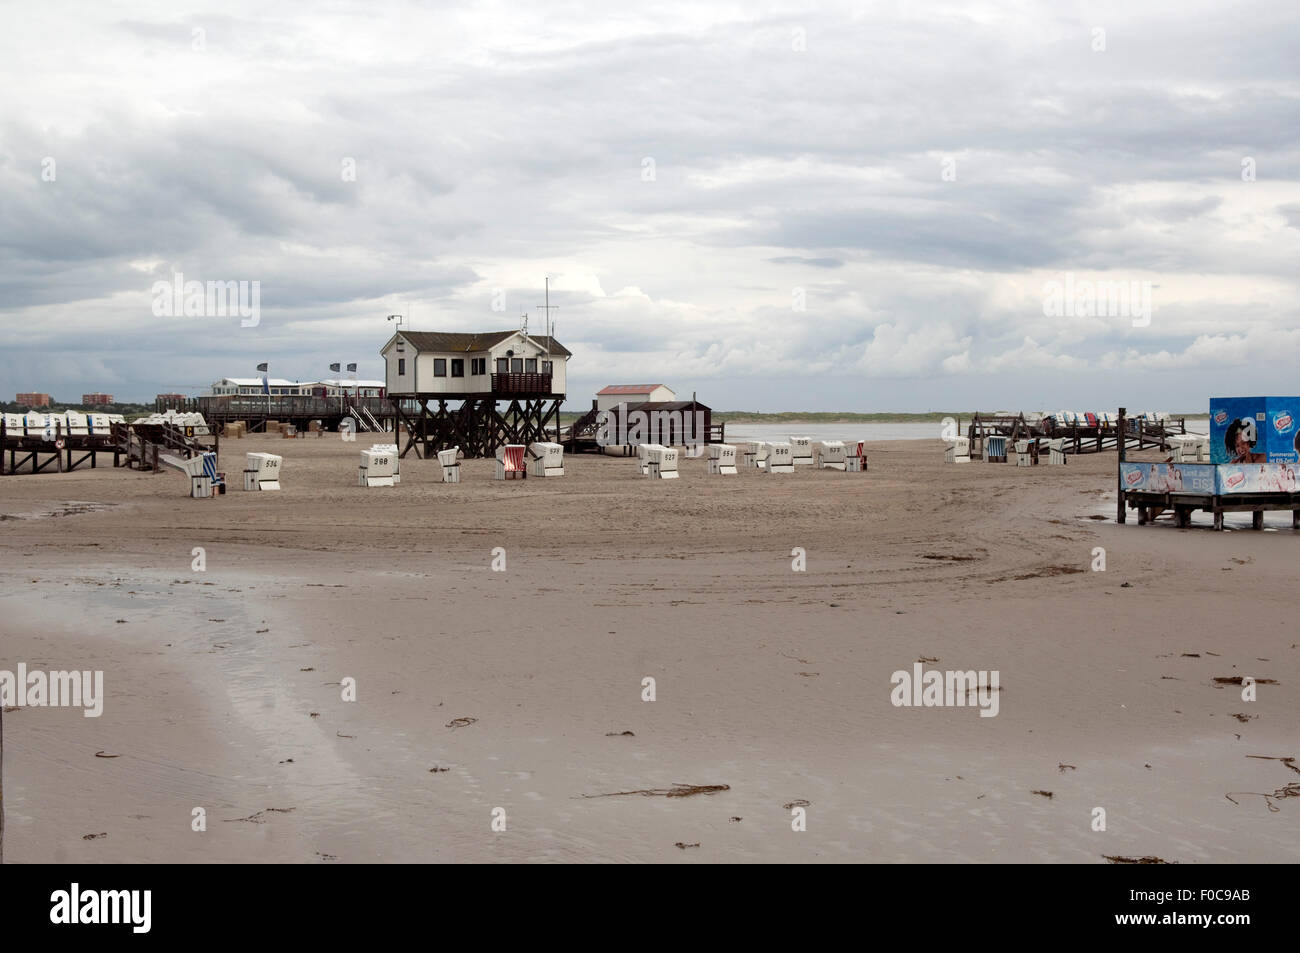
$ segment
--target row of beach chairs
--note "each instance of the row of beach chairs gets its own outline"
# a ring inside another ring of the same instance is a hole
[[[1116,426],[1118,422],[1118,414],[1114,412],[1086,412],[1056,411],[1046,416],[1051,417],[1057,426],[1072,426],[1092,428],[1100,426]],[[1129,420],[1141,420],[1153,425],[1167,425],[1172,419],[1170,414],[1165,412],[1140,412],[1126,415]]]
[[[737,475],[739,467],[767,473],[792,473],[797,465],[808,465],[818,469],[830,469],[848,472],[864,472],[867,468],[864,441],[832,441],[812,442],[808,437],[796,437],[785,443],[756,441],[737,444],[708,444],[708,475]],[[637,470],[639,474],[658,479],[674,479],[678,477],[679,450],[656,444],[642,444],[637,447]]]
[[[12,437],[23,436],[43,440],[50,440],[81,436],[109,436],[113,423],[125,423],[125,418],[119,414],[96,413],[86,414],[74,411],[56,413],[4,413],[3,420],[6,435]]]

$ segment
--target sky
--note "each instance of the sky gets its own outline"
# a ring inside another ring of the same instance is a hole
[[[568,405],[580,409],[604,384],[662,382],[717,409],[855,411],[1136,408],[1202,411],[1211,395],[1300,394],[1300,4],[1289,2],[958,3],[591,3],[231,2],[51,3],[9,7],[0,39],[0,399],[34,389],[68,401],[95,390],[133,401],[162,392],[201,393],[220,376],[254,376],[256,363],[291,381],[330,377],[329,363],[358,361],[360,378],[382,378],[381,348],[401,315],[410,330],[466,330],[543,329],[543,278],[550,276],[555,336],[570,349]],[[258,283],[257,316],[169,313],[156,284],[181,273],[185,280]]]

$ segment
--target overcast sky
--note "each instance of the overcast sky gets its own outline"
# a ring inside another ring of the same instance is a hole
[[[517,327],[523,310],[540,330],[543,276],[551,274],[556,336],[571,350],[569,404],[585,405],[604,383],[663,382],[718,409],[833,410],[1204,408],[1210,394],[1300,393],[1300,3],[779,3],[234,3],[42,3],[7,8],[0,50],[0,398],[31,389],[74,400],[91,390],[139,400],[167,390],[196,393],[220,376],[251,376],[261,360],[286,379],[327,377],[330,361],[359,361],[361,377],[382,377],[381,348],[399,311],[414,330],[493,330]],[[244,328],[238,316],[155,316],[153,284],[178,272],[187,279],[260,282],[260,323]],[[1045,316],[1045,287],[1068,276],[1077,286],[1110,281],[1150,283],[1152,316]]]

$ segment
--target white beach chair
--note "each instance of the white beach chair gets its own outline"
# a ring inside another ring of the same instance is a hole
[[[743,468],[765,469],[767,443],[760,441],[751,441],[738,444],[738,450]]]
[[[1033,461],[1030,451],[1030,440],[1017,440],[1015,443],[1015,462],[1018,467],[1028,467],[1032,465]]]
[[[656,444],[639,444],[637,448],[637,467],[639,475],[649,475],[650,462],[651,454],[656,451],[666,449],[662,445]]]
[[[393,486],[400,485],[400,463],[399,450],[397,444],[393,443],[391,444],[372,444],[369,449],[374,452],[381,453],[385,453],[391,456],[392,460],[392,476]]]
[[[213,498],[213,488],[217,478],[216,473],[216,465],[217,455],[214,451],[193,456],[182,462],[182,469],[191,480],[190,497],[197,499]]]
[[[458,454],[458,447],[438,451],[437,458],[440,467],[441,483],[461,483],[461,476],[460,465],[457,458]]]
[[[396,456],[386,450],[377,450],[371,449],[361,451],[358,472],[358,485],[364,487],[391,487],[395,485],[394,476],[396,465]]]
[[[1049,457],[1048,461],[1049,465],[1065,465],[1067,461],[1065,450],[1066,439],[1062,438],[1056,438],[1048,441]]]
[[[789,444],[792,451],[792,462],[796,465],[814,465],[814,459],[811,439],[806,436],[791,436]]]
[[[722,444],[708,444],[708,475],[737,475],[737,449],[734,445]]]
[[[945,451],[945,463],[971,463],[969,437],[955,437],[950,439],[949,444]]]
[[[770,473],[794,473],[793,447],[787,443],[771,443],[767,445],[767,454],[765,472]]]
[[[679,452],[673,448],[658,446],[650,451],[647,477],[658,479],[675,479],[679,477],[678,468],[678,462]]]
[[[564,476],[563,461],[564,448],[561,444],[549,442],[532,442],[530,446],[530,475],[537,477],[560,477]]]
[[[845,444],[841,441],[821,441],[814,444],[814,465],[816,469],[831,469],[843,471],[847,469],[846,459],[847,455]]]
[[[246,454],[246,462],[244,472],[244,490],[249,491],[277,491],[281,489],[280,478],[283,461],[282,456],[261,452],[251,452]]]

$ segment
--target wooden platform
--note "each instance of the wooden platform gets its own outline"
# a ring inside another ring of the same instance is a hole
[[[1272,493],[1219,495],[1190,492],[1176,492],[1160,493],[1145,491],[1124,491],[1123,505],[1138,512],[1138,525],[1144,525],[1167,513],[1172,516],[1176,526],[1183,528],[1189,527],[1192,513],[1199,510],[1212,514],[1214,530],[1223,531],[1223,514],[1231,512],[1252,512],[1252,529],[1262,531],[1264,513],[1268,511],[1292,511],[1292,528],[1300,528],[1300,494]]]

